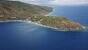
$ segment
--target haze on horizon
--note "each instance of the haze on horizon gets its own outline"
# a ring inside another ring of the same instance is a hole
[[[12,0],[15,1],[21,1],[27,3],[35,4],[40,5],[84,5],[88,4],[88,0]]]

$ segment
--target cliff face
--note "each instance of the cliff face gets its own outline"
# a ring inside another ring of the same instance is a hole
[[[48,14],[48,13],[52,11],[52,8],[44,6],[40,6],[31,4],[27,4],[22,2],[16,1],[0,1],[0,17],[8,18],[11,17],[26,18],[29,17],[33,15],[35,15],[33,16],[37,15],[40,16],[38,15],[43,15],[43,16]]]

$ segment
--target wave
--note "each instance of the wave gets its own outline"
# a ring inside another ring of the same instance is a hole
[[[41,23],[34,22],[27,20],[7,20],[5,21],[0,21],[1,22],[23,22],[33,24],[43,27],[54,29],[60,31],[66,31],[66,30],[53,27],[40,24]]]
[[[53,27],[44,25],[40,23],[34,22],[27,20],[7,20],[5,21],[0,21],[1,22],[23,22],[33,24],[43,27],[54,29],[58,31],[71,31],[69,30],[64,28],[64,29]],[[82,26],[82,28],[88,30],[88,27]]]

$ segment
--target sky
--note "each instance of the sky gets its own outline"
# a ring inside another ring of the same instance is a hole
[[[21,1],[27,3],[38,4],[42,5],[40,4],[51,5],[81,5],[88,4],[88,0],[18,0],[16,1]]]

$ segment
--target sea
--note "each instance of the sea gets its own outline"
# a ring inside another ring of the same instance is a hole
[[[26,22],[0,22],[0,50],[88,50],[88,32],[86,31],[87,32],[75,31],[65,31],[67,32],[62,31],[58,31],[54,29],[48,28],[33,24]],[[74,22],[78,22],[84,25],[88,25],[88,21],[87,23],[88,17],[88,6],[56,6],[58,7],[54,7],[54,11],[50,14],[53,15],[55,15],[59,17],[59,16],[63,16],[70,19],[71,20],[76,21]]]
[[[84,25],[88,25],[88,10],[87,12],[88,8],[88,5],[80,5],[76,6],[74,5],[72,6],[58,6],[54,7],[53,12],[50,13],[50,15],[55,16],[60,16],[65,17],[76,22],[78,22]]]

